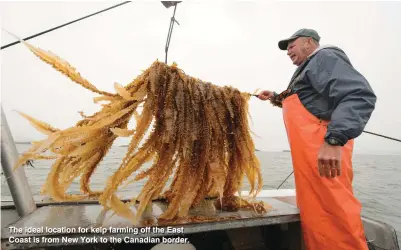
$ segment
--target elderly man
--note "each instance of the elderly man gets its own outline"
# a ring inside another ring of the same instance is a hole
[[[307,29],[301,29],[287,39],[279,41],[278,45],[281,50],[287,50],[287,53],[294,65],[298,66],[286,90],[279,95],[271,91],[263,91],[257,96],[262,100],[270,100],[273,105],[282,107],[284,121],[290,146],[294,170],[297,199],[297,203],[300,210],[302,228],[306,247],[310,250],[357,250],[368,249],[361,219],[361,204],[354,196],[352,186],[353,173],[352,162],[353,139],[361,134],[375,107],[376,97],[368,82],[352,65],[345,53],[339,48],[332,46],[319,46],[320,37],[315,30]]]

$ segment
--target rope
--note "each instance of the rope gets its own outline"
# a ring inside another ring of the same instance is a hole
[[[39,36],[50,32],[63,27],[90,17],[115,8],[131,2],[132,1],[126,1],[94,13],[75,20],[69,22],[55,27],[36,34],[22,39],[26,41]],[[168,34],[165,47],[165,62],[167,65],[167,60],[169,45],[170,45],[171,37],[175,21],[179,26],[179,24],[175,18],[176,9],[177,5],[180,2],[175,2],[174,5],[174,12],[172,17],[171,18]],[[401,142],[401,140],[399,139],[394,138],[375,133],[367,131],[363,131],[363,132],[377,136],[396,141]],[[20,43],[20,41],[16,41],[16,42],[11,43],[1,47],[0,50],[10,47],[19,43]],[[286,178],[277,188],[278,190],[285,182],[293,173],[293,170]],[[258,95],[252,94],[252,96],[256,96]]]
[[[28,37],[22,39],[26,41],[39,36],[55,30],[71,24],[82,20],[87,18],[101,13],[112,9],[123,5],[129,3],[130,3],[130,1],[126,1],[126,2],[121,3],[110,7],[94,13],[83,17],[69,22],[58,26],[44,31]],[[0,50],[10,47],[19,43],[21,42],[19,41],[18,41],[2,46]]]
[[[364,131],[363,132],[374,135],[388,139],[396,141],[401,142],[401,140],[399,139],[394,138],[378,134],[372,132]]]
[[[277,191],[285,182],[293,173],[293,170],[287,177],[277,188]]]
[[[178,21],[175,18],[175,16],[177,5],[180,2],[175,2],[174,5],[174,12],[172,17],[171,18],[169,29],[166,42],[165,49],[165,63],[167,64],[168,51],[171,39],[171,37],[175,21],[179,25]]]
[[[401,140],[399,139],[395,139],[397,138],[390,137],[375,133],[367,131],[362,131],[365,133],[371,134],[377,136],[392,140],[396,141],[401,142]],[[292,171],[285,179],[277,188],[277,190],[283,185],[288,178],[292,175],[294,171]]]

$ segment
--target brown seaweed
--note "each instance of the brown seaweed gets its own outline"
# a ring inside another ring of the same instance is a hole
[[[248,123],[248,101],[251,95],[227,86],[221,87],[187,75],[175,64],[169,65],[156,61],[138,77],[126,86],[115,83],[116,95],[99,90],[78,74],[72,66],[51,52],[47,52],[24,42],[35,55],[87,89],[102,95],[93,101],[107,101],[99,112],[89,116],[81,114],[83,118],[72,127],[65,129],[56,129],[45,123],[21,113],[27,119],[40,131],[48,137],[34,144],[31,149],[22,155],[16,167],[20,166],[28,160],[41,159],[56,159],[41,192],[58,201],[77,200],[96,197],[103,206],[136,223],[153,199],[164,196],[168,202],[167,210],[160,216],[159,220],[173,220],[187,216],[190,208],[196,206],[206,197],[218,196],[217,208],[228,210],[244,207],[260,212],[266,211],[265,206],[259,203],[247,201],[235,196],[246,177],[250,185],[250,193],[254,198],[263,186],[259,161],[254,154],[255,150]],[[109,178],[103,190],[92,191],[89,187],[90,177],[109,150],[117,137],[132,137],[126,154],[117,170]],[[134,197],[139,203],[135,215],[130,208],[130,204],[123,203],[116,194],[121,184],[147,179],[138,197]],[[81,178],[81,194],[70,194],[66,192],[72,181],[77,178]],[[136,129],[129,130],[127,126],[133,115],[136,121]],[[146,162],[152,162],[151,168],[138,172]],[[170,177],[174,178],[169,187],[165,187]],[[150,130],[150,135],[145,139],[145,133]],[[46,156],[46,151],[52,154]]]

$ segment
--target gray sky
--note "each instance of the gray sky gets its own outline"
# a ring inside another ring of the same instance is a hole
[[[355,67],[368,79],[378,97],[377,106],[365,130],[401,139],[401,97],[401,72],[400,68],[401,54],[401,2],[339,2],[335,3],[313,2],[278,2],[261,0],[255,1],[212,1],[185,1],[177,6],[176,18],[180,24],[174,26],[169,53],[169,65],[174,61],[188,74],[221,86],[230,85],[244,91],[253,91],[259,88],[280,91],[284,90],[295,68],[285,53],[277,48],[278,39],[287,37],[300,28],[315,28],[322,38],[320,43],[337,45],[347,53]],[[99,89],[114,93],[114,81],[126,85],[157,59],[164,61],[164,49],[170,18],[174,9],[167,9],[158,1],[136,1],[31,40],[31,44],[53,52],[69,62],[87,79]],[[37,58],[26,48],[20,44],[1,51],[1,101],[16,141],[35,140],[45,138],[13,110],[21,111],[61,129],[72,126],[81,119],[78,110],[90,115],[101,108],[99,104],[94,104],[92,98],[98,96],[74,83]],[[22,38],[108,7],[117,2],[0,2],[1,26]],[[251,128],[259,137],[253,137],[257,148],[266,151],[280,151],[289,147],[280,109],[254,98],[250,100]],[[355,142],[355,153],[401,154],[401,143],[366,134],[362,134]],[[14,38],[1,31],[1,45],[13,42]],[[116,144],[126,143],[127,139],[119,139]]]

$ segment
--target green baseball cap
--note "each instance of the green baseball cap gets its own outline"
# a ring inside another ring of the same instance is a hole
[[[278,45],[281,50],[287,50],[288,44],[291,41],[296,39],[300,37],[310,37],[317,41],[318,42],[320,41],[320,37],[316,31],[312,29],[308,29],[304,28],[297,31],[290,37],[286,39],[279,41]]]

